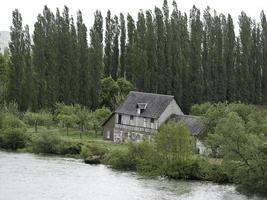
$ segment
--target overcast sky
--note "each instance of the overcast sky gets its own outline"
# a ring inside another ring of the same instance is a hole
[[[62,10],[64,4],[68,6],[72,15],[76,18],[76,13],[79,9],[82,11],[85,23],[89,28],[93,22],[93,12],[98,9],[102,11],[102,15],[105,16],[107,9],[111,10],[112,14],[117,14],[122,11],[125,14],[130,13],[136,18],[139,9],[153,9],[155,6],[162,7],[163,0],[7,0],[2,2],[0,8],[0,31],[6,31],[10,29],[12,12],[17,7],[22,14],[23,24],[29,24],[30,28],[30,32],[32,32],[34,23],[38,14],[42,12],[44,4],[54,11],[58,7]],[[260,19],[260,14],[261,10],[267,11],[267,0],[177,0],[178,7],[183,12],[189,13],[190,8],[195,5],[203,11],[208,5],[213,9],[220,13],[226,14],[230,13],[234,19],[237,25],[238,16],[242,10],[258,22]],[[169,0],[170,8],[172,0]]]

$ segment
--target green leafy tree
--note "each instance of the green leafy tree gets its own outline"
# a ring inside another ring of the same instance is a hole
[[[266,180],[266,159],[267,157],[265,145],[266,140],[266,136],[260,135],[250,134],[246,132],[245,126],[245,122],[235,112],[231,112],[226,115],[226,117],[222,118],[216,127],[215,132],[218,138],[214,141],[217,142],[220,137],[221,145],[221,149],[227,172],[233,177],[235,183],[236,183],[242,188],[251,191],[262,193],[264,194],[266,191],[266,185],[263,180]],[[243,174],[246,173],[246,176]]]
[[[113,110],[115,108],[116,102],[116,97],[119,91],[119,87],[116,81],[115,81],[110,77],[108,77],[101,80],[101,102],[102,106],[105,106]]]
[[[133,89],[133,85],[130,82],[123,78],[119,78],[119,80],[118,78],[116,82],[117,84],[119,89],[118,93],[116,97],[116,106],[119,106],[126,97],[131,90]]]
[[[96,110],[90,114],[89,119],[89,126],[93,131],[94,129],[95,135],[96,137],[98,132],[99,131],[101,130],[101,126],[104,121],[105,120],[110,116],[111,112],[108,108],[103,107],[101,108]]]
[[[24,115],[23,120],[29,125],[34,126],[35,130],[35,133],[39,132],[38,131],[38,126],[43,125],[43,126],[47,126],[51,125],[52,121],[52,114],[43,111],[43,112],[36,113],[30,112],[26,112]]]
[[[162,125],[158,133],[156,134],[155,139],[155,144],[158,151],[164,159],[165,164],[169,164],[174,161],[178,161],[179,163],[183,163],[187,161],[190,157],[192,155],[193,147],[193,141],[190,135],[190,133],[186,125],[181,123],[169,122],[169,123]]]
[[[62,124],[62,125],[66,127],[67,131],[67,136],[69,132],[69,128],[73,126],[77,121],[77,115],[76,115],[74,106],[70,105],[60,104],[58,104],[56,105],[57,109],[57,118]]]
[[[77,121],[75,122],[79,125],[80,131],[80,138],[82,138],[82,134],[84,133],[86,126],[90,118],[90,113],[88,109],[77,104],[73,107],[75,108],[75,113],[77,117]]]

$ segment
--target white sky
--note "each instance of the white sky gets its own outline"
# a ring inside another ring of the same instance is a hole
[[[111,10],[112,14],[117,14],[122,11],[125,14],[130,13],[135,19],[139,10],[154,9],[154,6],[162,7],[163,0],[0,0],[0,31],[8,31],[11,25],[12,17],[12,11],[17,7],[22,14],[23,24],[29,24],[30,28],[30,32],[33,32],[33,26],[38,14],[42,12],[44,5],[47,5],[54,13],[57,7],[59,7],[61,11],[64,5],[68,6],[72,15],[76,18],[76,13],[79,9],[82,11],[84,20],[88,28],[90,28],[93,22],[94,15],[94,11],[98,9],[101,10],[103,17],[105,17],[107,9]],[[219,13],[227,14],[230,13],[234,19],[236,26],[237,24],[238,16],[241,12],[243,10],[250,16],[257,21],[260,21],[260,13],[263,9],[267,14],[267,0],[176,0],[180,11],[189,13],[190,8],[195,5],[203,11],[208,5]],[[168,0],[170,9],[172,0]]]

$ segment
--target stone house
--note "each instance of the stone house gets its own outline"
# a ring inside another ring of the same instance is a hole
[[[201,131],[202,125],[200,121],[197,117],[193,116],[184,115],[184,114],[176,102],[174,96],[168,95],[156,94],[131,91],[123,102],[109,117],[102,125],[103,129],[103,138],[107,140],[111,140],[115,142],[123,142],[127,140],[131,140],[138,141],[146,139],[150,140],[151,136],[157,131],[162,124],[169,120],[173,120],[177,122],[183,122],[188,125],[192,135],[197,135]]]

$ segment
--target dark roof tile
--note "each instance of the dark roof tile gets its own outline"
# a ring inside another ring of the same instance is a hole
[[[203,124],[201,118],[196,116],[186,115],[178,115],[174,114],[170,116],[170,120],[172,120],[176,122],[182,122],[188,125],[188,127],[191,133],[191,135],[198,135],[201,131],[203,127]]]
[[[143,103],[147,104],[146,108],[139,116],[151,118],[155,118],[156,119],[160,117],[160,116],[166,108],[174,98],[174,96],[168,95],[157,94],[149,93],[145,93],[141,92],[131,91],[128,95],[125,101],[117,108],[115,112],[118,113],[130,115],[138,115],[137,112],[137,104],[139,103]]]

